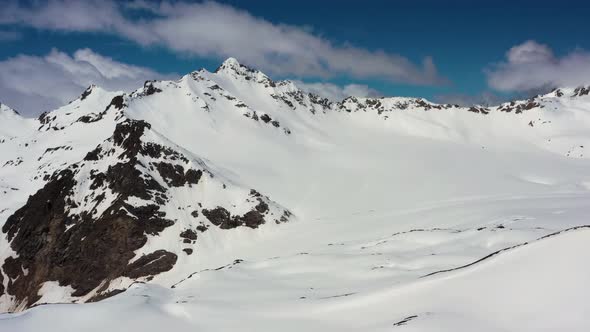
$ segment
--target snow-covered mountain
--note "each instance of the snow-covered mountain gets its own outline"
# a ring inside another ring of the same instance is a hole
[[[92,85],[71,103],[34,119],[24,118],[0,103],[0,310],[16,312],[45,303],[80,303],[112,298],[93,305],[36,307],[34,316],[7,314],[0,316],[0,327],[8,329],[39,329],[48,315],[64,318],[63,329],[156,330],[166,327],[230,330],[245,326],[252,330],[369,330],[468,330],[534,330],[539,327],[579,330],[590,327],[588,307],[584,305],[590,290],[585,284],[590,272],[585,263],[590,247],[587,217],[590,195],[590,87],[561,88],[544,95],[491,107],[435,104],[420,98],[347,98],[337,103],[303,91],[292,82],[274,80],[230,57],[213,73],[201,69],[174,81],[149,81],[133,92],[110,92]],[[72,310],[80,317],[71,323]]]

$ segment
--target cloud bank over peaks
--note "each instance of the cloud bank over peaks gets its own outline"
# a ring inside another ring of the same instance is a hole
[[[293,83],[302,90],[306,92],[315,94],[335,102],[340,101],[349,96],[362,97],[375,97],[382,96],[380,92],[371,88],[367,85],[361,84],[349,84],[341,86],[332,83],[314,82],[313,83],[296,80]]]
[[[0,61],[0,101],[19,111],[23,116],[35,116],[45,111],[55,109],[73,99],[91,84],[96,84],[108,90],[131,90],[140,86],[146,80],[171,78],[175,76],[162,74],[149,69],[119,62],[88,49],[79,49],[72,55],[53,49],[49,54],[42,56],[19,55],[15,57]]]
[[[89,32],[109,34],[130,40],[140,45],[164,47],[181,55],[196,56],[221,60],[231,56],[235,56],[269,74],[287,76],[325,78],[343,75],[355,78],[370,78],[417,85],[443,85],[448,81],[439,75],[432,57],[425,57],[421,63],[416,63],[398,54],[377,50],[371,50],[346,43],[335,43],[314,33],[308,28],[271,22],[234,7],[209,1],[196,3],[180,1],[166,1],[156,2],[136,1],[128,3],[116,2],[111,0],[97,1],[50,0],[36,3],[26,7],[15,1],[9,2],[0,14],[0,24],[17,24],[43,30],[66,32]]]
[[[560,57],[555,55],[550,46],[530,40],[513,47],[506,53],[506,60],[492,66],[486,70],[487,79],[489,86],[499,91],[510,92],[522,92],[536,90],[541,90],[554,87],[572,87],[590,84],[590,52],[581,49],[577,49]]]

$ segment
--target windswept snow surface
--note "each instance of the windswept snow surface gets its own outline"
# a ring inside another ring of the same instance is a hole
[[[331,103],[300,92],[292,82],[272,82],[266,75],[241,66],[231,58],[215,73],[196,71],[176,81],[152,83],[161,92],[146,94],[147,86],[125,96],[124,116],[149,122],[154,132],[179,147],[187,155],[200,156],[211,169],[229,179],[256,188],[297,216],[291,222],[259,228],[204,233],[193,255],[180,257],[175,267],[146,283],[134,282],[128,291],[97,303],[73,304],[68,285],[45,282],[40,295],[46,304],[21,312],[0,315],[0,331],[160,331],[164,330],[229,331],[590,331],[590,228],[590,160],[590,97],[572,89],[561,89],[535,99],[506,104],[478,111],[408,98],[365,99],[352,97],[340,103]],[[89,96],[53,112],[65,128],[62,136],[36,130],[39,124],[22,118],[15,121],[24,128],[19,135],[1,130],[0,164],[21,158],[26,168],[6,167],[0,169],[0,194],[4,191],[0,215],[2,222],[44,183],[33,178],[40,166],[56,169],[56,162],[34,161],[50,146],[67,145],[73,148],[55,155],[65,165],[73,163],[111,135],[117,120],[107,113],[101,121],[84,124],[70,122],[67,113],[100,113],[116,94],[94,88]],[[40,141],[51,136],[51,143],[31,144],[34,152],[26,152],[23,142]],[[154,245],[177,240],[163,232]],[[2,238],[0,252],[11,254],[7,241]],[[178,202],[190,199],[178,190]],[[121,279],[122,286],[133,282]],[[268,114],[269,121],[258,120]]]

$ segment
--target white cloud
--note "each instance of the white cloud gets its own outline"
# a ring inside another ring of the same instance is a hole
[[[168,1],[157,3],[138,1],[120,6],[112,0],[93,1],[52,0],[36,3],[30,8],[21,7],[16,3],[6,6],[0,14],[0,22],[25,25],[37,28],[69,32],[98,32],[114,34],[146,46],[163,46],[182,54],[205,57],[225,58],[233,56],[250,65],[273,74],[309,77],[327,77],[343,74],[358,78],[378,78],[398,82],[429,85],[446,83],[438,74],[431,57],[425,58],[422,64],[415,64],[406,58],[396,54],[370,50],[346,44],[337,45],[312,33],[308,28],[273,23],[233,7],[212,2],[195,3]],[[148,11],[152,13],[142,19],[132,19],[123,14],[130,11]]]
[[[55,49],[45,56],[36,56],[20,55],[0,62],[0,101],[10,106],[26,116],[35,116],[44,111],[51,110],[64,104],[73,99],[91,84],[96,84],[108,90],[131,90],[141,86],[145,80],[169,78],[169,75],[163,75],[149,69],[122,63],[96,53],[89,49],[80,49],[71,56]]]
[[[513,47],[507,52],[506,56],[509,62],[513,64],[525,64],[529,63],[550,62],[554,59],[553,51],[546,45],[540,44],[532,40],[530,40],[518,45]]]
[[[488,83],[492,88],[501,91],[526,91],[542,89],[549,87],[576,86],[590,84],[590,53],[583,50],[576,50],[561,57],[556,57],[549,46],[532,41],[528,41],[522,44],[513,47],[506,53],[506,61],[495,65],[486,71]]]
[[[304,91],[316,94],[322,97],[327,98],[332,101],[340,101],[349,96],[362,97],[373,97],[380,96],[380,93],[376,90],[371,88],[366,85],[356,84],[350,84],[343,86],[339,86],[335,84],[318,82],[308,83],[301,81],[294,81],[295,85]]]
[[[13,1],[3,4],[2,13],[0,13],[0,24],[22,23],[35,28],[66,31],[97,31],[103,29],[115,28],[115,26],[124,24],[124,20],[114,2],[106,1],[81,1],[59,0],[50,0],[45,2],[33,2],[30,8],[23,5],[17,1]]]

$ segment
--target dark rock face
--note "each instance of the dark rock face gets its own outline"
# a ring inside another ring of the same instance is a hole
[[[146,129],[151,129],[151,125],[144,121],[126,121],[117,125],[114,132],[113,137],[114,144],[123,148],[128,156],[135,155],[140,151],[142,144],[140,137],[144,134]],[[113,101],[114,100],[120,97],[114,97]]]
[[[186,239],[193,240],[197,240],[197,234],[194,230],[188,229],[187,229],[180,233],[180,237]]]
[[[254,208],[260,213],[265,213],[267,212],[269,208],[267,203],[261,200],[260,200],[258,205]]]
[[[179,153],[175,151],[168,147],[163,146],[150,142],[141,144],[141,155],[148,156],[152,158],[158,158],[165,157],[173,161],[180,160],[188,163],[188,159]]]
[[[38,117],[38,121],[42,124],[46,124],[52,121],[52,117],[55,118],[48,112],[44,112]]]
[[[106,112],[102,111],[104,112],[97,114],[86,115],[82,116],[76,120],[76,122],[89,123],[91,123],[96,122],[101,120]]]
[[[99,219],[93,219],[90,214],[72,215],[68,213],[68,196],[75,184],[74,173],[68,169],[54,176],[50,182],[29,199],[25,206],[9,217],[2,230],[7,235],[13,250],[18,254],[18,258],[5,260],[3,268],[11,278],[8,283],[7,292],[30,306],[39,299],[37,293],[44,281],[57,281],[62,285],[69,285],[76,290],[72,296],[82,296],[99,286],[103,282],[122,276],[134,278],[154,275],[171,269],[176,260],[176,255],[168,252],[157,252],[138,259],[128,267],[128,261],[134,257],[134,251],[142,247],[147,241],[147,234],[157,234],[173,223],[161,217],[154,207],[135,208],[125,204],[123,200],[116,201]],[[124,211],[123,207],[130,209],[136,217],[132,217]],[[23,270],[29,271],[26,275]]]
[[[38,130],[42,130],[43,129],[48,130],[52,129],[55,130],[59,130],[59,128],[55,126],[52,126],[52,122],[56,119],[56,116],[48,112],[44,112],[38,117],[38,121],[39,121],[41,125],[38,129]]]
[[[221,207],[216,208],[211,210],[203,209],[202,212],[207,218],[210,222],[219,227],[223,229],[235,228],[240,225],[234,223],[234,221],[229,212],[225,208]]]
[[[20,272],[20,267],[21,267],[18,260],[12,257],[9,257],[5,260],[4,265],[4,271],[8,277],[13,279],[17,278]]]
[[[0,273],[0,296],[2,296],[3,295],[5,291],[4,284],[4,278],[2,273]]]
[[[92,93],[93,87],[94,86],[90,86],[81,94],[80,99],[80,100],[84,100]]]
[[[255,111],[247,112],[242,114],[246,117],[256,121],[262,120],[265,124],[269,124],[276,128],[280,128],[281,126],[280,122],[276,120],[274,120],[267,114],[263,114],[262,116],[258,116],[257,112]],[[288,128],[283,128],[283,132],[288,135],[292,133],[291,132]],[[245,104],[244,107],[246,107]],[[275,96],[277,95],[272,95]]]
[[[144,246],[148,235],[156,235],[175,222],[166,218],[166,213],[159,211],[159,205],[153,204],[134,206],[127,203],[127,199],[132,196],[162,204],[166,201],[166,189],[153,178],[144,174],[135,166],[139,164],[138,158],[144,150],[140,138],[150,125],[141,121],[126,121],[118,125],[111,139],[116,146],[124,149],[119,158],[122,162],[110,165],[105,173],[90,171],[91,190],[107,187],[116,197],[102,214],[98,214],[96,208],[105,198],[104,192],[84,202],[90,208],[78,214],[71,213],[71,209],[78,206],[70,198],[78,184],[76,176],[86,161],[98,161],[106,154],[113,153],[100,146],[86,155],[85,160],[53,175],[45,186],[28,199],[25,205],[8,218],[2,229],[18,257],[5,260],[2,267],[9,279],[8,286],[5,291],[27,306],[34,304],[39,298],[38,291],[45,281],[57,281],[61,285],[69,285],[75,290],[72,296],[84,296],[103,283],[105,291],[109,281],[122,276],[133,278],[148,277],[170,270],[176,262],[176,254],[160,250],[141,257],[129,264],[136,250]],[[194,182],[197,175],[193,174],[188,177]]]
[[[164,179],[169,186],[180,187],[186,184],[198,184],[199,181],[202,175],[202,170],[189,169],[186,173],[181,165],[174,165],[169,163],[161,162],[156,164],[155,164],[160,174]]]
[[[253,210],[248,212],[242,216],[237,218],[241,223],[243,225],[247,227],[254,228],[256,228],[261,225],[265,223],[265,221],[261,213],[255,210]]]
[[[482,107],[478,107],[472,106],[474,107],[470,107],[467,111],[477,113],[487,114],[489,113],[489,109]]]
[[[532,99],[530,99],[523,103],[510,102],[509,104],[504,105],[498,109],[498,111],[507,112],[509,112],[507,113],[514,111],[516,115],[517,114],[521,114],[523,111],[530,110],[537,107],[542,107],[542,105]]]
[[[377,111],[378,116],[379,115],[399,110],[418,109],[426,111],[435,110],[443,110],[459,106],[448,104],[434,104],[420,98],[397,101],[386,108],[386,107],[382,102],[384,98],[366,98],[364,101],[352,96],[347,98],[336,104],[339,110],[348,112],[352,112],[350,106],[354,105],[355,112],[360,111],[366,112],[369,111]],[[478,108],[476,113],[481,113]],[[387,115],[383,116],[387,119]]]
[[[573,97],[580,97],[586,95],[590,95],[590,87],[586,87],[583,86],[576,88],[574,91]]]
[[[107,106],[105,110],[108,110],[109,108],[113,107],[118,110],[121,110],[125,105],[124,100],[124,96],[122,95],[118,95],[120,96],[115,96],[111,101],[111,103]]]
[[[184,168],[180,165],[175,165],[167,163],[161,162],[155,165],[162,176],[168,185],[178,187],[183,186],[185,182],[184,172]]]
[[[98,161],[101,155],[101,151],[102,153],[100,146],[93,150],[87,153],[87,154],[83,160],[86,161]]]
[[[126,270],[124,275],[130,278],[138,278],[146,276],[153,276],[161,272],[170,270],[175,264],[177,259],[177,255],[163,250],[158,250],[143,256],[127,266]]]
[[[152,95],[156,93],[162,92],[162,90],[154,86],[154,81],[146,81],[144,84],[144,95],[147,96]]]
[[[185,182],[191,184],[198,184],[199,181],[203,173],[201,170],[199,170],[189,169],[185,174]]]
[[[202,210],[203,215],[213,224],[223,229],[230,229],[242,226],[253,228],[257,228],[266,222],[263,215],[267,213],[269,209],[268,204],[262,200],[262,196],[252,189],[251,193],[253,192],[260,196],[256,196],[259,202],[254,209],[241,216],[238,215],[232,216],[229,211],[222,207],[217,207],[211,210],[205,209]]]
[[[149,236],[156,236],[176,222],[162,208],[170,201],[169,192],[173,187],[199,185],[203,176],[214,177],[206,168],[194,169],[190,160],[182,154],[157,140],[149,142],[143,141],[153,137],[145,134],[152,127],[145,121],[127,120],[117,124],[112,136],[105,142],[86,154],[84,159],[48,177],[46,185],[29,198],[25,205],[8,218],[2,229],[16,255],[0,263],[0,294],[9,294],[15,298],[14,306],[31,307],[42,297],[37,294],[46,281],[54,281],[73,288],[72,296],[77,297],[94,294],[88,301],[97,301],[124,291],[109,289],[110,282],[119,277],[147,280],[174,267],[178,258],[176,253],[159,249],[138,257],[134,254],[146,245]],[[242,215],[233,215],[222,206],[207,210],[199,203],[192,208],[192,217],[204,219],[200,213],[221,229],[229,229],[241,226],[256,228],[265,223],[265,218],[279,222],[270,212],[269,199],[252,189],[245,199],[254,208]],[[199,226],[184,229],[180,234],[181,242],[191,245],[197,241],[198,233],[207,231],[209,226],[198,220]],[[67,146],[48,149],[50,153],[67,150]],[[185,255],[192,255],[194,248],[183,248]],[[283,215],[279,221],[285,221],[290,213]],[[110,105],[120,105],[116,98]],[[108,159],[109,164],[100,163]]]

